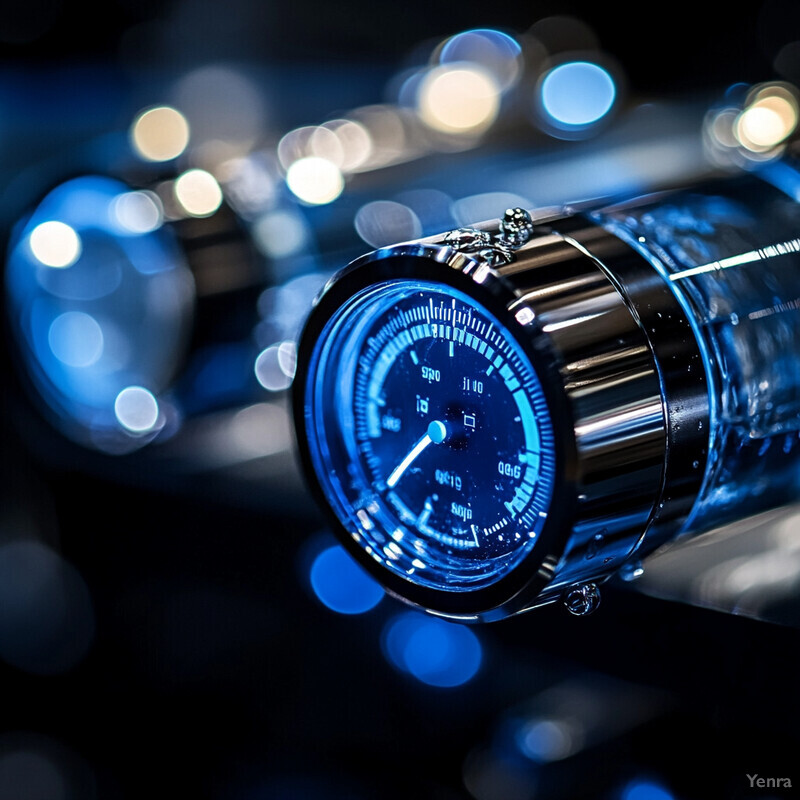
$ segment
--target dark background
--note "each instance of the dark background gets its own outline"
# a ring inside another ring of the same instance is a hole
[[[745,774],[791,777],[798,786],[797,632],[784,627],[649,598],[625,587],[609,590],[597,615],[576,620],[556,606],[479,629],[484,661],[476,678],[462,688],[435,690],[394,669],[381,654],[381,630],[402,607],[389,597],[364,617],[337,616],[319,603],[308,586],[308,562],[327,539],[324,526],[304,495],[280,495],[273,486],[211,475],[192,481],[161,480],[142,460],[94,460],[43,423],[16,378],[7,354],[2,382],[3,531],[27,525],[75,567],[87,590],[70,606],[53,605],[45,632],[7,630],[17,617],[0,607],[0,627],[62,657],[0,664],[0,800],[7,798],[353,798],[517,799],[538,797],[643,800],[792,796],[787,790],[751,790]],[[622,65],[632,97],[689,99],[718,97],[729,84],[798,76],[787,45],[800,35],[799,6],[790,2],[753,3],[739,8],[683,2],[639,7],[578,3],[282,3],[253,0],[161,2],[116,1],[101,8],[44,0],[9,7],[0,24],[0,162],[5,212],[24,205],[23,170],[64,172],[82,143],[125,127],[136,108],[161,101],[172,78],[192,66],[222,63],[243,65],[262,78],[275,132],[319,121],[349,102],[379,102],[386,80],[424,44],[470,27],[497,27],[520,33],[550,14],[577,16],[593,30],[604,51]],[[583,691],[587,742],[571,759],[537,766],[521,757],[509,732],[524,706],[565,681]],[[0,571],[12,585],[15,565],[2,564]],[[637,724],[621,722],[632,709],[641,711]],[[0,602],[22,602],[0,586]],[[644,787],[637,796],[628,789],[637,779]]]

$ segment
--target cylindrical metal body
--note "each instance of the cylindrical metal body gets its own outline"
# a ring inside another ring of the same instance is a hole
[[[785,502],[800,493],[800,207],[790,193],[800,187],[795,171],[782,163],[763,176],[745,175],[594,211],[540,220],[528,242],[506,239],[501,222],[376,252],[354,263],[333,281],[312,314],[301,346],[295,405],[300,448],[313,490],[333,511],[332,522],[352,554],[398,596],[436,613],[464,619],[495,619],[556,599],[572,586],[604,580],[632,558],[644,556],[674,538]],[[343,499],[329,502],[336,490],[322,465],[328,464],[325,438],[334,425],[313,404],[313,387],[338,365],[320,356],[320,347],[333,335],[330,325],[350,295],[418,277],[466,292],[502,324],[527,355],[543,384],[555,432],[556,481],[546,526],[523,560],[486,590],[453,592],[420,586],[413,575],[394,575],[364,544]]]

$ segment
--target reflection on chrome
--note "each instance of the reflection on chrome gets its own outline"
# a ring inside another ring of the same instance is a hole
[[[800,590],[800,508],[795,505],[752,517],[744,521],[718,528],[695,540],[678,544],[643,561],[643,573],[636,587],[648,594],[772,622],[796,625],[797,598]]]

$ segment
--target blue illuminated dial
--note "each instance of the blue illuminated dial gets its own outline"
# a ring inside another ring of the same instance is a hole
[[[465,592],[491,585],[517,566],[534,547],[548,514],[554,483],[553,429],[540,381],[523,349],[496,317],[473,298],[449,286],[426,281],[399,280],[373,285],[357,294],[330,319],[318,341],[306,388],[311,456],[328,500],[347,530],[367,554],[410,582],[436,589]]]

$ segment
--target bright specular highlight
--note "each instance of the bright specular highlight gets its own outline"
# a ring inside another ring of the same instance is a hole
[[[286,182],[288,187],[297,198],[311,205],[323,205],[329,203],[338,198],[344,188],[344,178],[339,168],[330,160],[316,156],[309,156],[296,161],[287,169]]]
[[[133,386],[124,389],[119,393],[115,401],[114,408],[117,419],[122,426],[133,433],[144,433],[153,429],[157,423],[159,411],[157,400],[152,393],[143,387]]]
[[[41,264],[54,268],[65,268],[70,266],[78,260],[82,249],[80,237],[73,227],[67,224],[56,220],[42,222],[30,232],[29,243],[32,253]]]

